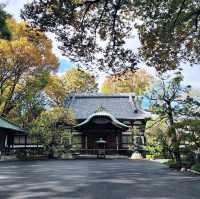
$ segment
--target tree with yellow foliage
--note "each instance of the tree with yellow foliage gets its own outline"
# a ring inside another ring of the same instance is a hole
[[[30,29],[28,25],[24,22],[17,23],[14,19],[10,18],[7,21],[7,25],[11,33],[11,39],[9,40],[0,39],[0,103],[0,108],[1,114],[8,116],[11,111],[18,107],[23,102],[27,101],[27,103],[31,102],[42,90],[48,82],[48,80],[50,73],[58,68],[58,61],[56,57],[52,52],[52,44],[50,40],[44,35],[46,34],[40,32],[36,29]],[[25,110],[21,108],[17,110],[21,112],[18,114],[24,114]],[[26,106],[30,108],[28,104]]]
[[[136,71],[126,71],[125,73],[121,74],[117,74],[110,76],[107,77],[103,84],[101,88],[101,92],[106,93],[119,93],[134,92],[139,95],[140,95],[148,89],[150,85],[152,78],[144,69],[139,69]]]
[[[56,75],[52,75],[48,84],[45,89],[45,91],[53,103],[53,104],[58,106],[62,106],[67,96],[72,93],[92,92],[97,92],[98,90],[98,86],[96,82],[95,77],[93,76],[89,73],[79,69],[75,68],[72,68],[68,70],[61,76]]]

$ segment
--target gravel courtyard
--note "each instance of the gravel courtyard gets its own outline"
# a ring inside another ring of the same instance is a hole
[[[22,199],[26,198],[31,199],[38,199],[43,198],[54,199],[58,198],[69,199],[200,199],[200,176],[172,171],[165,166],[159,163],[142,160],[141,161],[137,160],[134,161],[128,160],[70,160],[68,161],[28,161],[4,162],[0,162],[0,199]]]

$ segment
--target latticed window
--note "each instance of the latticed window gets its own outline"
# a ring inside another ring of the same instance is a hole
[[[14,139],[14,144],[23,144],[24,146],[25,142],[25,136],[15,136]]]

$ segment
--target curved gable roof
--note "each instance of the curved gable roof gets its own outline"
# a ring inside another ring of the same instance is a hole
[[[79,128],[84,126],[85,125],[86,125],[91,122],[94,118],[99,117],[99,118],[104,117],[108,117],[111,121],[112,124],[117,127],[123,129],[127,129],[130,127],[126,125],[117,120],[113,115],[105,111],[101,111],[99,112],[93,113],[93,114],[89,116],[86,120],[79,124],[75,126],[75,128]]]

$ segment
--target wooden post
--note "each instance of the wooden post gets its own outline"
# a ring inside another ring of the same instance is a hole
[[[116,141],[117,151],[118,153],[119,148],[119,144],[118,135],[116,137]]]
[[[88,143],[87,134],[85,137],[85,149],[88,149]]]

